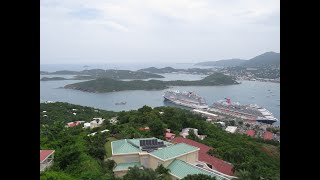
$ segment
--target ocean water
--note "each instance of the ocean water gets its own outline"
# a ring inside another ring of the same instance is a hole
[[[84,81],[82,80],[64,80],[62,81],[40,81],[40,101],[56,101],[65,102],[98,108],[108,110],[117,111],[138,109],[144,105],[147,105],[152,107],[163,106],[176,106],[170,103],[164,102],[163,95],[166,90],[158,90],[146,91],[142,90],[126,91],[103,93],[91,93],[68,89],[60,88],[68,84]],[[238,102],[242,104],[257,104],[269,110],[279,121],[274,125],[280,125],[280,83],[252,81],[241,81],[241,84],[236,85],[218,86],[185,86],[181,87],[177,86],[171,88],[173,89],[189,91],[193,91],[205,98],[208,104],[210,105],[214,102],[225,98],[229,98],[234,102]],[[177,74],[160,74],[166,77],[160,80],[197,80],[202,79],[205,75]],[[189,68],[194,66],[187,64],[176,64],[175,68]],[[48,67],[40,70],[49,71],[63,70],[64,69],[57,69],[57,66],[56,66],[52,68]],[[83,66],[79,65],[77,67],[71,66],[65,69],[64,70],[77,70]],[[140,69],[140,66],[132,66],[126,65],[127,69],[134,70]],[[126,105],[116,105],[114,103],[126,101]],[[52,77],[58,75],[40,75],[40,78],[45,77]],[[69,78],[73,75],[60,75],[59,77]],[[141,68],[153,66],[149,64]],[[174,67],[170,65],[161,65],[160,67],[170,66]],[[119,69],[126,69],[120,65],[119,65]]]

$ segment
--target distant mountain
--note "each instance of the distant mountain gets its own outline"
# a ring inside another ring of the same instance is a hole
[[[258,67],[265,66],[276,65],[276,66],[280,65],[280,53],[272,52],[266,52],[251,59],[242,64],[242,66],[249,67]]]
[[[239,66],[250,67],[261,67],[272,66],[276,66],[280,65],[280,53],[272,52],[267,52],[248,60],[238,59],[229,59],[225,60],[213,61],[201,62],[194,65],[210,66],[214,66],[231,67]]]
[[[240,59],[229,59],[225,60],[213,61],[201,62],[194,65],[207,66],[213,66],[230,67],[239,66],[245,62],[246,62],[246,60]]]

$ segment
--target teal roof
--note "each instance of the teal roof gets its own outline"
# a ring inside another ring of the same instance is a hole
[[[198,148],[184,143],[180,143],[178,144],[173,145],[160,149],[156,150],[150,153],[151,154],[163,160],[165,160],[176,157],[183,154],[188,153],[196,150],[200,148]]]
[[[124,140],[120,140],[111,142],[112,150],[112,154],[116,154],[129,153],[136,153],[140,152],[140,149],[127,142],[127,139],[122,139]]]
[[[114,141],[111,142],[112,152],[112,154],[121,154],[136,153],[141,152],[140,147],[140,140],[155,139],[159,140],[157,141],[162,141],[162,140],[155,138],[139,138],[137,139],[125,139]],[[165,141],[163,141],[165,145],[170,145],[173,144]]]
[[[226,179],[212,172],[207,171],[198,167],[185,162],[177,159],[175,159],[167,168],[169,169],[171,174],[181,179],[187,176],[188,175],[199,174],[203,174],[216,177],[217,180],[221,180]]]
[[[130,163],[121,163],[117,164],[117,165],[114,170],[115,171],[128,170],[130,166],[131,167],[137,166],[139,167],[141,166],[140,162],[132,162]]]

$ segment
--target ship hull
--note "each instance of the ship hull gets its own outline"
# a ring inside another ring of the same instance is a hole
[[[178,105],[188,107],[194,109],[206,109],[210,107],[208,105],[200,106],[195,104],[182,102],[182,101],[174,99],[171,99],[167,97],[163,96],[165,100],[171,101],[170,102],[175,104]]]

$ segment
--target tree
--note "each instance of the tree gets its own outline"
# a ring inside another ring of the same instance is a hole
[[[75,180],[77,179],[73,177],[68,174],[63,172],[49,171],[45,171],[45,172],[40,174],[40,180]]]
[[[243,121],[239,121],[238,123],[241,127],[243,125]]]
[[[235,176],[239,178],[239,180],[251,180],[251,175],[249,171],[240,169],[240,170],[236,172]]]
[[[166,179],[170,180],[171,179],[169,174],[170,170],[166,168],[161,164],[161,165],[156,168],[155,171],[157,174],[157,179],[161,180]]]
[[[143,107],[138,109],[139,112],[142,113],[151,112],[152,110],[152,108],[148,106],[144,105]]]
[[[249,128],[250,126],[250,124],[246,124],[246,127]]]
[[[195,134],[193,130],[189,130],[188,134],[189,132],[188,138],[192,140],[196,140],[194,141],[198,140],[198,138]]]
[[[202,174],[194,174],[192,175],[188,175],[185,177],[180,180],[216,180],[216,178],[208,175]]]
[[[163,137],[164,135],[164,131],[165,127],[163,123],[158,119],[153,119],[155,120],[149,123],[149,128],[151,129],[151,133],[156,137]]]
[[[157,177],[157,173],[151,169],[147,168],[141,169],[139,167],[135,166],[133,167],[129,167],[129,170],[125,176],[123,176],[123,180],[155,180]]]

